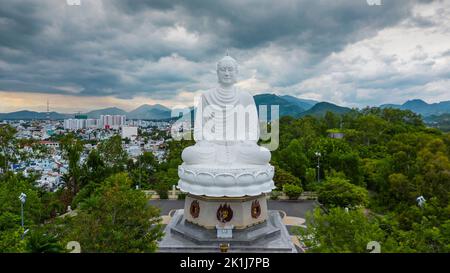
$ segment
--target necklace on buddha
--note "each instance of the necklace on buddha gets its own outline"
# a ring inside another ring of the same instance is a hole
[[[218,106],[222,108],[226,107],[227,106],[235,106],[237,103],[239,99],[235,87],[230,88],[232,89],[226,90],[220,87],[216,88],[214,91],[209,94],[209,103],[212,105]]]

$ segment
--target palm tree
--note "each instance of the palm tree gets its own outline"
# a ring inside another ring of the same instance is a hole
[[[56,253],[63,252],[64,248],[58,241],[57,236],[48,234],[40,230],[33,230],[27,238],[27,250],[32,253]]]

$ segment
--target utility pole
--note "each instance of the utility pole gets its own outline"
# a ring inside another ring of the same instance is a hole
[[[142,167],[141,160],[141,156],[138,157],[139,163],[139,189],[141,189],[141,181]]]
[[[46,111],[47,109],[46,114],[47,124],[50,124],[50,106],[48,98],[47,101],[47,107]]]

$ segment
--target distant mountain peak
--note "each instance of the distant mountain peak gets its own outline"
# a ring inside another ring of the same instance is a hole
[[[403,105],[413,104],[414,105],[428,105],[428,103],[421,99],[414,99],[406,101]]]
[[[323,116],[328,112],[332,112],[338,114],[344,114],[350,111],[351,111],[351,109],[347,107],[338,106],[338,105],[332,103],[326,102],[320,102],[316,104],[315,104],[312,108],[302,113],[301,116],[311,115],[312,116]]]
[[[156,109],[165,111],[169,111],[170,109],[167,107],[163,105],[159,104],[149,105],[151,104],[144,104],[131,111],[131,112],[139,110],[152,110]]]
[[[150,105],[148,104],[144,104],[133,110],[127,113],[127,117],[131,119],[167,119],[171,117],[171,109],[168,108],[160,104]]]
[[[410,110],[425,117],[433,115],[440,115],[446,113],[450,113],[450,101],[442,101],[438,103],[432,103],[430,104],[421,99],[411,99],[400,105],[396,104],[384,104],[379,107],[385,108],[387,107],[400,109],[405,110]]]
[[[298,97],[290,95],[282,95],[280,97],[287,101],[296,105],[304,109],[304,110],[308,110],[316,104],[318,103],[318,101],[307,99],[298,98]]]
[[[91,111],[85,114],[90,118],[98,118],[102,115],[126,115],[126,111],[116,107],[109,107],[107,108],[96,110]]]
[[[271,114],[269,105],[279,105],[279,115],[282,116],[288,115],[296,117],[300,115],[303,111],[304,113],[305,109],[296,103],[283,98],[275,94],[264,93],[253,96],[258,110],[260,105],[268,105],[268,118],[270,118]]]

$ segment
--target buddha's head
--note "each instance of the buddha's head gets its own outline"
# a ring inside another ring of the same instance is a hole
[[[236,60],[231,57],[227,54],[227,56],[226,56],[220,60],[217,64],[217,68],[218,82],[223,86],[230,86],[237,82],[238,66]]]

